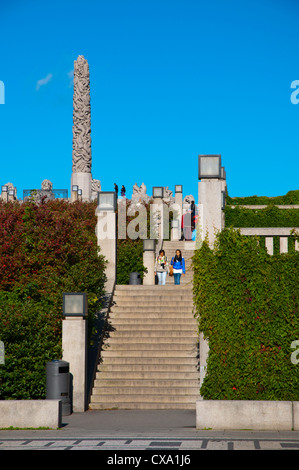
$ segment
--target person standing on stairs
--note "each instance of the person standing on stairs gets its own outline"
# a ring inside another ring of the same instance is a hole
[[[157,273],[158,279],[158,284],[161,285],[165,285],[167,272],[168,272],[168,265],[167,258],[165,255],[165,251],[161,249],[155,263],[155,276]]]
[[[174,284],[176,285],[180,285],[180,279],[182,274],[185,275],[185,261],[183,257],[182,258],[181,250],[177,249],[176,251],[176,255],[171,259],[171,264],[173,267]]]

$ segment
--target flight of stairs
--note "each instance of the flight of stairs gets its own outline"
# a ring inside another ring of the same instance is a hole
[[[174,286],[172,277],[168,277],[166,286],[117,285],[109,315],[110,332],[104,343],[91,397],[90,409],[195,409],[196,401],[199,397],[198,345],[197,323],[193,315],[192,285],[187,275],[180,286]],[[164,251],[174,252],[181,242],[164,242],[167,246]]]

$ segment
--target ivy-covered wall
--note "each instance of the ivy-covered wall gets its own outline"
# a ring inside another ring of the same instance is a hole
[[[0,399],[36,399],[45,398],[45,366],[48,361],[61,358],[62,297],[63,292],[88,292],[89,326],[92,327],[94,314],[99,307],[105,280],[105,262],[99,251],[95,234],[96,219],[95,214],[95,204],[78,202],[70,204],[66,202],[56,200],[37,205],[32,202],[22,204],[16,203],[0,203],[0,340],[5,344],[5,365],[0,365]]]
[[[299,291],[298,286],[299,252],[274,256],[268,255],[255,237],[247,237],[230,228],[226,228],[218,235],[216,249],[212,251],[206,242],[195,252],[193,260],[194,277],[193,286],[194,302],[200,330],[208,341],[210,346],[206,377],[200,390],[204,399],[283,400],[299,400],[299,366],[291,361],[292,342],[299,340]]]
[[[227,193],[226,201],[228,205],[299,205],[299,190],[290,191],[285,195],[273,197],[262,196],[258,196],[254,195],[255,196],[239,197],[230,197]]]
[[[243,207],[237,207],[233,208],[229,206],[226,206],[225,211],[225,226],[228,227],[299,227],[299,209],[279,209],[277,206],[269,205],[265,208],[261,209],[250,209]]]

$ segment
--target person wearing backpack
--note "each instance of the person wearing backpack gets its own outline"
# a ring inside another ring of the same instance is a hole
[[[181,250],[177,249],[176,251],[176,255],[171,259],[171,264],[173,267],[174,284],[176,285],[180,285],[180,279],[182,274],[185,275],[185,261],[183,257],[182,258]]]

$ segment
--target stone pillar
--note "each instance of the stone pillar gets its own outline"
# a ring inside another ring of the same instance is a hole
[[[202,230],[199,236],[203,241],[207,236],[209,245],[213,249],[217,232],[220,232],[224,227],[223,195],[226,190],[226,181],[224,168],[220,167],[222,171],[207,173],[205,177],[202,177],[198,184],[198,204],[200,208],[198,226],[198,230]],[[200,385],[202,385],[206,372],[207,361],[209,352],[209,342],[204,338],[202,332],[199,339],[200,349]],[[208,177],[214,173],[215,177]]]
[[[154,274],[155,264],[155,252],[153,251],[143,251],[143,264],[147,269],[148,272],[144,274],[143,283],[143,285],[155,285],[155,278]]]
[[[288,251],[288,237],[280,237],[280,253],[287,253]]]
[[[5,186],[2,186],[1,194],[1,198],[4,202],[8,202],[8,186],[4,185]]]
[[[181,236],[181,224],[179,220],[177,219],[175,219],[171,221],[171,241],[176,241],[180,240]]]
[[[216,233],[224,228],[224,223],[222,207],[222,202],[223,180],[219,179],[204,179],[198,182],[198,200],[201,205],[202,209],[200,224],[202,228],[202,239],[204,240],[207,235],[208,237],[210,247],[214,247],[215,237]]]
[[[163,220],[164,216],[163,205],[163,199],[161,198],[154,198],[153,202],[151,205],[151,219],[150,228],[151,232],[150,236],[151,238],[155,238],[160,240],[163,239]]]
[[[87,61],[81,54],[74,63],[74,81],[73,104],[73,141],[72,164],[72,170],[71,185],[77,185],[82,191],[82,197],[83,201],[87,201],[91,200],[92,185],[91,164],[91,123],[90,100],[90,91],[89,68]]]
[[[176,185],[175,188],[175,204],[177,204],[180,208],[180,213],[182,216],[183,210],[183,194],[182,185]]]
[[[96,233],[98,245],[101,249],[101,253],[106,259],[108,261],[105,272],[106,272],[107,281],[116,281],[117,246],[116,223],[116,213],[113,211],[102,211],[97,208],[96,213],[97,218]]]
[[[73,399],[72,403],[74,412],[82,412],[86,411],[87,403],[87,352],[87,320],[80,316],[76,317],[66,317],[62,322],[62,338],[63,360],[69,362],[70,366],[70,372],[72,376],[72,395]]]
[[[274,250],[273,245],[273,237],[265,237],[265,246],[269,255],[273,255]]]

